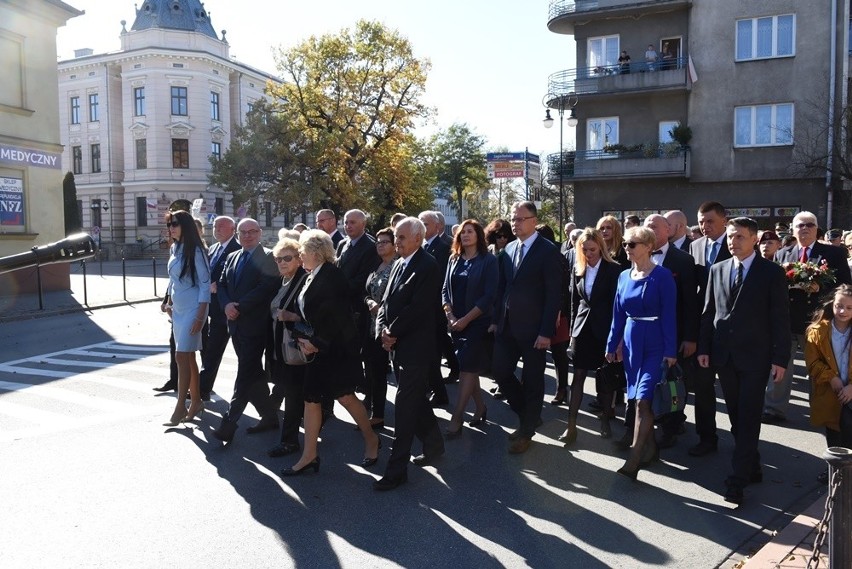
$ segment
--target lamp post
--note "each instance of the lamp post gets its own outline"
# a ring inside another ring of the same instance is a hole
[[[551,128],[555,120],[551,117],[550,110],[551,107],[557,109],[559,116],[560,133],[559,142],[560,151],[559,158],[559,232],[563,231],[564,199],[564,161],[563,138],[563,120],[566,107],[570,109],[570,111],[567,123],[569,127],[576,127],[578,123],[575,108],[579,100],[578,96],[572,91],[565,95],[558,95],[550,93],[545,96],[543,103],[546,108],[546,115],[542,122],[545,128]]]

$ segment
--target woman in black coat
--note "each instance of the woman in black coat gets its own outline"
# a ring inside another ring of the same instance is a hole
[[[365,454],[361,466],[372,467],[377,461],[380,442],[378,437],[371,427],[365,408],[353,393],[361,378],[359,350],[361,342],[358,337],[350,306],[346,278],[334,264],[335,256],[331,238],[322,230],[308,230],[300,235],[300,255],[304,268],[310,272],[297,300],[297,311],[306,326],[295,326],[294,331],[303,352],[314,359],[306,365],[304,389],[305,406],[304,413],[304,448],[300,460],[290,468],[280,471],[283,476],[299,475],[309,470],[318,472],[320,464],[317,448],[317,443],[322,421],[322,397],[329,396],[335,398],[350,414],[360,429],[365,441]]]

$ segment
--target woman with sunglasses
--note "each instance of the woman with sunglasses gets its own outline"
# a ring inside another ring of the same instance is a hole
[[[307,275],[302,265],[299,253],[299,242],[292,238],[284,238],[279,240],[272,250],[281,278],[281,287],[270,303],[270,311],[272,319],[273,343],[272,358],[272,378],[274,385],[271,398],[276,409],[285,404],[279,444],[272,448],[266,453],[271,457],[280,457],[299,451],[300,447],[298,435],[304,409],[303,385],[305,369],[305,365],[289,365],[284,361],[283,346],[285,327],[291,331],[294,322],[301,320],[295,309],[296,299],[304,284]]]
[[[626,231],[624,246],[626,253],[632,264],[632,269],[620,273],[613,310],[613,316],[605,356],[607,362],[623,361],[627,380],[627,395],[629,400],[636,400],[636,411],[633,441],[628,459],[618,473],[635,480],[640,469],[656,459],[658,451],[654,437],[654,416],[651,406],[655,385],[659,382],[663,362],[670,366],[676,362],[676,305],[677,291],[673,276],[669,270],[654,263],[650,256],[656,242],[654,231],[644,227],[632,227]]]
[[[204,409],[200,391],[199,371],[195,353],[202,348],[202,329],[206,321],[210,299],[210,270],[204,246],[192,216],[186,211],[166,212],[165,218],[172,244],[167,267],[169,278],[168,293],[172,302],[169,308],[175,342],[175,358],[178,369],[177,400],[173,414],[165,426],[175,426],[181,422],[191,420]],[[185,398],[188,390],[191,398],[189,410],[185,407]]]
[[[495,219],[486,226],[484,230],[485,239],[488,245],[488,251],[495,255],[499,255],[505,248],[507,244],[516,238],[512,232],[510,223],[503,219]]]
[[[392,266],[397,256],[394,246],[393,227],[388,227],[376,232],[376,250],[381,260],[380,264],[369,276],[366,282],[366,293],[365,300],[370,316],[370,336],[367,341],[365,359],[365,368],[366,390],[364,405],[371,416],[370,422],[373,429],[382,429],[385,425],[384,421],[387,390],[387,374],[389,366],[388,352],[382,348],[381,339],[376,334],[376,316],[380,307],[388,282]]]

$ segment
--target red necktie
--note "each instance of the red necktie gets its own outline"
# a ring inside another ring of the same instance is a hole
[[[801,251],[800,262],[805,263],[809,262],[808,261],[808,247],[803,247]]]

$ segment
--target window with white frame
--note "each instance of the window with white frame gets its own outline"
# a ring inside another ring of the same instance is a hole
[[[736,107],[734,119],[734,147],[775,146],[790,145],[793,141],[794,115],[794,105],[790,103],[760,105]]]
[[[591,69],[591,73],[600,73],[616,69],[618,64],[619,50],[620,43],[618,34],[611,36],[595,37],[587,39],[587,65]]]
[[[99,121],[99,97],[98,93],[88,94],[89,114],[89,122],[95,122]]]
[[[740,61],[791,56],[795,55],[795,29],[796,25],[795,14],[781,15],[739,20],[736,23],[736,60]]]
[[[591,118],[587,120],[587,150],[592,151],[601,151],[607,146],[619,143],[619,121],[618,117],[606,117],[602,118]],[[605,156],[607,155],[600,153],[590,153],[589,158]]]

